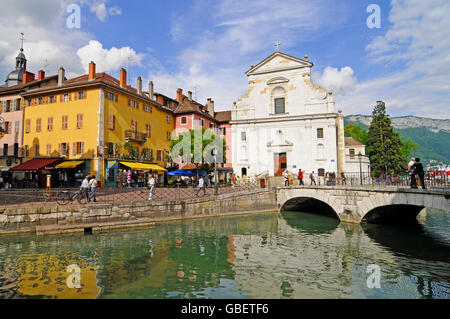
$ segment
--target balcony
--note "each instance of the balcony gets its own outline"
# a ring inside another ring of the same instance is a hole
[[[144,133],[131,130],[125,130],[125,140],[128,141],[135,142],[140,144],[144,144],[145,143],[147,139],[147,135]]]

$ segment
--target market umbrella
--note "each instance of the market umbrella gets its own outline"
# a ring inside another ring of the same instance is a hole
[[[172,171],[167,173],[167,175],[178,176],[195,176],[195,174],[194,173],[185,171],[181,169],[176,169],[178,170]]]

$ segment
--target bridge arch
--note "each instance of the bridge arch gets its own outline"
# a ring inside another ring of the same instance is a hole
[[[321,199],[313,197],[308,197],[300,196],[289,199],[283,203],[280,208],[280,212],[287,211],[298,211],[320,215],[329,217],[334,218],[339,220],[340,219],[336,211],[331,206]]]
[[[417,216],[425,207],[423,206],[407,204],[393,204],[387,205],[378,206],[374,208],[369,211],[363,216],[361,220],[365,222],[372,223],[402,223],[413,222],[416,220]]]

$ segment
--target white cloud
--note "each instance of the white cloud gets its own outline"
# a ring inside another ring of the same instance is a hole
[[[385,100],[390,115],[406,115],[410,114],[428,117],[441,118],[450,118],[450,54],[450,39],[447,34],[450,29],[450,21],[447,16],[450,11],[450,0],[437,0],[432,2],[416,0],[392,0],[389,18],[392,25],[384,34],[373,39],[366,47],[370,63],[384,67],[391,64],[395,69],[384,75],[356,85],[352,94],[340,97],[336,96],[336,101],[341,104],[346,113],[370,113],[376,100]]]
[[[332,90],[336,95],[345,95],[353,90],[354,90],[357,80],[354,76],[354,72],[352,68],[348,66],[346,66],[340,69],[327,66],[324,70],[322,74],[313,74],[314,79],[317,84],[324,88],[328,90]]]
[[[91,60],[95,62],[99,71],[102,72],[114,71],[128,64],[128,60],[130,66],[135,65],[140,65],[143,58],[143,54],[137,54],[132,48],[128,47],[117,48],[113,47],[109,49],[105,49],[101,43],[95,40],[91,40],[88,44],[78,49],[77,54],[81,61],[85,72],[88,72],[88,65]]]

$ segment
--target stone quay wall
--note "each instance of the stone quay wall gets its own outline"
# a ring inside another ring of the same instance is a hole
[[[154,225],[156,221],[209,217],[254,213],[277,210],[275,193],[267,189],[256,190],[206,197],[201,197],[188,200],[162,201],[155,200],[138,202],[91,204],[15,207],[0,208],[0,234],[35,233],[39,235],[99,231],[132,227],[141,227]]]

